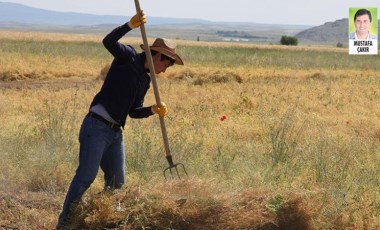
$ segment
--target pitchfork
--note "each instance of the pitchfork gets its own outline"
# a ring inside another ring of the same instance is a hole
[[[167,160],[170,166],[163,170],[163,173],[166,180],[167,178],[166,173],[170,172],[171,177],[174,178],[172,170],[174,168],[179,179],[180,177],[179,173],[177,167],[177,166],[181,165],[186,175],[188,175],[184,165],[181,163],[174,164],[170,150],[167,132],[164,117],[159,116],[161,128],[164,144],[166,155]],[[156,75],[152,58],[150,49],[149,48],[147,37],[144,24],[141,24],[140,28],[143,41],[144,45],[146,48],[145,50],[150,72],[150,74],[153,86],[154,92],[155,97],[157,105],[160,106],[162,105],[158,89],[158,83],[157,85]],[[138,0],[135,0],[135,4],[138,15],[141,11],[140,5]]]

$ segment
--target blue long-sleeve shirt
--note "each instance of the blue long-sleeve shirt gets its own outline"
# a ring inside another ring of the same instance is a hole
[[[144,98],[150,86],[151,79],[144,67],[146,57],[144,53],[137,53],[135,49],[129,45],[127,46],[120,43],[119,40],[132,29],[126,24],[125,24],[116,28],[103,39],[103,44],[114,57],[112,64],[101,89],[94,98],[90,107],[99,104],[103,105],[112,118],[124,127],[128,115],[132,118],[144,118],[153,115],[150,107],[143,107]]]

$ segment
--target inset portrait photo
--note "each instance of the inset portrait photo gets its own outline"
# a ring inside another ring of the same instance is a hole
[[[349,11],[349,54],[372,55],[377,55],[378,51],[378,29],[377,8],[350,8]]]

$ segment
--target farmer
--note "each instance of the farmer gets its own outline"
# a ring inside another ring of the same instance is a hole
[[[368,40],[377,39],[377,36],[370,33],[369,31],[371,27],[372,23],[372,17],[371,12],[366,9],[360,9],[355,13],[354,18],[354,22],[356,30],[356,31],[349,34],[349,39],[352,40]]]
[[[79,164],[66,196],[62,211],[58,219],[57,229],[63,229],[68,223],[68,217],[71,205],[79,203],[83,194],[90,186],[96,177],[99,167],[104,171],[105,190],[120,189],[124,183],[125,165],[125,156],[122,131],[128,115],[132,118],[146,118],[154,114],[165,116],[169,111],[164,103],[160,106],[155,105],[147,107],[143,107],[144,98],[150,85],[149,67],[145,52],[139,53],[131,46],[124,45],[118,42],[126,33],[146,22],[146,17],[143,11],[132,17],[129,22],[116,28],[103,39],[103,44],[114,57],[112,64],[101,89],[94,98],[90,106],[89,113],[84,117],[79,136],[80,147],[79,158]],[[165,72],[167,68],[175,64],[183,65],[181,58],[176,54],[175,43],[166,39],[157,38],[150,48],[156,74]],[[142,44],[141,49],[147,49]]]

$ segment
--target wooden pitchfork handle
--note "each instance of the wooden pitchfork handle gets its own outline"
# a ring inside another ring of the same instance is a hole
[[[160,106],[162,105],[159,93],[153,61],[150,49],[148,43],[146,32],[144,24],[141,24],[140,27],[142,37],[145,48],[146,55],[148,62],[150,73],[151,78],[153,86],[154,93],[157,105]],[[173,163],[172,157],[169,145],[168,137],[165,122],[164,117],[159,116],[159,117],[161,128],[164,144],[166,155],[167,160],[169,164],[169,167],[164,170],[164,175],[166,179],[165,173],[168,169],[171,173],[171,169],[174,168],[177,170],[177,165],[182,165],[184,169],[184,165],[180,163],[176,164]],[[136,10],[138,14],[141,12],[141,8],[138,0],[135,0],[135,2]],[[187,175],[186,171],[186,169],[185,172]],[[178,170],[177,173],[178,175]]]

